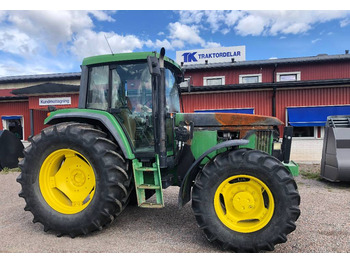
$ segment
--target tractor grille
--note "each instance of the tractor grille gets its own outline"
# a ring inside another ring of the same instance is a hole
[[[269,130],[264,130],[262,131],[257,131],[256,134],[256,144],[255,148],[262,151],[269,153],[271,153],[271,137],[272,137],[271,135],[273,131]]]

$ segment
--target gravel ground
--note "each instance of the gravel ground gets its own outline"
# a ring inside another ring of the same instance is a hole
[[[166,208],[161,209],[145,209],[134,207],[129,207],[120,215],[116,221],[102,231],[93,233],[89,235],[72,239],[66,236],[58,238],[53,232],[44,232],[41,224],[32,224],[32,214],[23,210],[25,204],[23,199],[18,197],[20,186],[15,180],[19,172],[6,173],[0,173],[0,253],[64,253],[68,252],[81,253],[85,252],[94,253],[183,253],[225,253],[216,246],[208,242],[196,223],[190,204],[181,209],[177,209],[177,201],[178,187],[170,187],[164,191]],[[308,179],[300,175],[296,179],[301,197],[301,215],[297,223],[297,229],[289,235],[286,243],[277,245],[273,252],[278,253],[350,253],[350,183],[330,183],[323,181]],[[301,169],[315,172],[319,169],[319,165],[302,165]]]

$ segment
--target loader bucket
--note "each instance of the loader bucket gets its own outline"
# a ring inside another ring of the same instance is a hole
[[[17,136],[11,132],[7,130],[2,130],[4,131],[0,131],[0,170],[1,170],[6,167],[9,168],[13,168],[18,167],[18,158],[24,157],[23,155],[23,151],[24,147],[22,143],[19,138],[15,137]]]
[[[338,182],[342,181],[346,182],[350,182],[350,115],[345,116],[330,116],[327,118],[327,122],[325,130],[323,149],[321,164],[321,172],[320,177],[333,182]]]

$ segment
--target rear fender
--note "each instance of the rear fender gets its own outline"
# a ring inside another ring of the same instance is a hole
[[[208,156],[211,153],[217,150],[224,148],[229,148],[235,146],[245,145],[249,143],[249,140],[243,139],[235,140],[229,140],[218,144],[205,152],[197,159],[196,160],[188,170],[182,182],[179,193],[178,204],[180,208],[184,206],[186,203],[190,201],[190,194],[191,188],[196,177],[200,169],[200,164],[204,158]]]
[[[126,159],[133,159],[136,157],[134,155],[128,139],[124,131],[119,123],[115,118],[115,117],[107,112],[98,110],[76,109],[63,109],[57,111],[51,112],[49,117],[45,119],[44,124],[50,124],[48,125],[56,124],[62,122],[73,121],[83,123],[88,123],[97,124],[107,129],[117,142],[121,149]]]

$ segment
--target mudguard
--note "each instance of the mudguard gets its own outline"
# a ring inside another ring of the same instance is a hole
[[[235,146],[245,145],[249,143],[249,140],[243,139],[239,139],[235,140],[229,140],[218,144],[205,152],[198,158],[196,160],[191,166],[188,170],[182,182],[179,192],[178,205],[181,209],[186,203],[190,201],[190,194],[191,188],[200,168],[200,164],[204,158],[208,156],[211,153],[215,151],[223,148],[227,148]]]
[[[99,124],[105,127],[111,134],[117,142],[121,149],[126,159],[134,159],[135,157],[132,150],[124,131],[114,116],[107,112],[98,110],[82,109],[63,109],[57,111],[51,112],[49,117],[45,119],[44,123],[49,125],[58,123],[63,122],[72,121]]]

